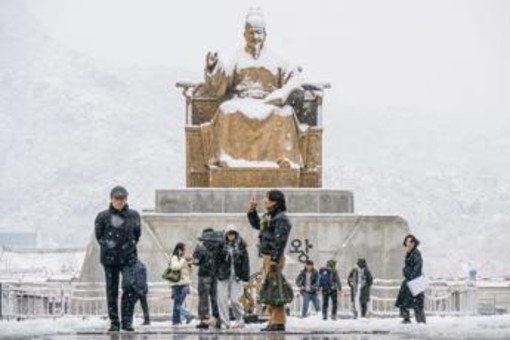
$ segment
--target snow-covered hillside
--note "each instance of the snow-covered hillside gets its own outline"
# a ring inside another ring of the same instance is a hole
[[[108,192],[113,185],[121,183],[129,189],[133,206],[139,209],[153,207],[154,189],[184,187],[184,100],[174,83],[181,80],[200,80],[200,71],[181,65],[131,67],[112,65],[72,50],[58,43],[45,33],[44,27],[18,2],[6,0],[0,4],[0,153],[1,208],[0,230],[34,230],[39,232],[43,246],[83,246],[89,239],[95,214],[107,204]],[[470,116],[465,119],[444,118],[435,113],[383,107],[372,110],[361,110],[344,98],[344,93],[336,89],[349,87],[348,79],[323,79],[333,83],[333,88],[327,92],[324,107],[325,140],[324,183],[326,187],[354,190],[357,213],[397,213],[408,220],[413,231],[423,242],[426,270],[429,274],[449,276],[467,275],[467,262],[472,262],[483,276],[510,276],[510,271],[505,259],[510,257],[507,244],[510,215],[510,128],[507,117],[484,120]]]

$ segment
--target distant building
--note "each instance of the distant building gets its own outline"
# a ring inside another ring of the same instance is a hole
[[[21,248],[35,248],[38,246],[37,241],[37,233],[29,232],[0,232],[0,247]]]
[[[86,254],[86,250],[82,248],[44,249],[37,248],[27,249],[3,247],[0,250],[0,282],[28,282],[32,283],[41,282],[70,282],[79,277]]]

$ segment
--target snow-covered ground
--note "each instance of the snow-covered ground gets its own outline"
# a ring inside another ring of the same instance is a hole
[[[367,335],[366,339],[490,339],[510,339],[510,315],[503,316],[479,317],[430,317],[426,325],[421,324],[401,325],[399,319],[376,319],[324,321],[315,316],[305,319],[289,317],[287,327],[287,335],[333,335],[351,335],[356,334]],[[106,320],[93,317],[87,318],[66,318],[42,320],[14,321],[0,321],[0,339],[27,338],[44,335],[47,340],[51,336],[65,335],[69,336],[73,334],[97,336],[104,332],[109,324]],[[195,334],[197,331],[193,324],[173,328],[170,322],[155,322],[150,326],[136,326],[142,322],[138,319],[135,323],[136,333],[165,334]],[[244,329],[222,330],[220,334],[256,334],[263,325],[259,324],[247,324]],[[215,334],[214,330],[200,332],[200,334]]]

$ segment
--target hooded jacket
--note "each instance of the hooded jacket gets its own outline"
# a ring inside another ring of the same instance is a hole
[[[215,263],[217,270],[217,279],[221,281],[228,280],[234,275],[236,280],[248,282],[250,274],[249,257],[246,243],[232,225],[228,227],[225,233],[225,240],[223,245],[217,254]],[[233,242],[228,241],[228,236],[229,232],[233,232],[237,235]],[[233,274],[231,270],[233,266],[235,272]]]

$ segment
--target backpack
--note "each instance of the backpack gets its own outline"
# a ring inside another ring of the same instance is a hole
[[[319,284],[322,289],[332,289],[333,287],[333,274],[331,270],[330,269],[322,268],[319,273]]]

